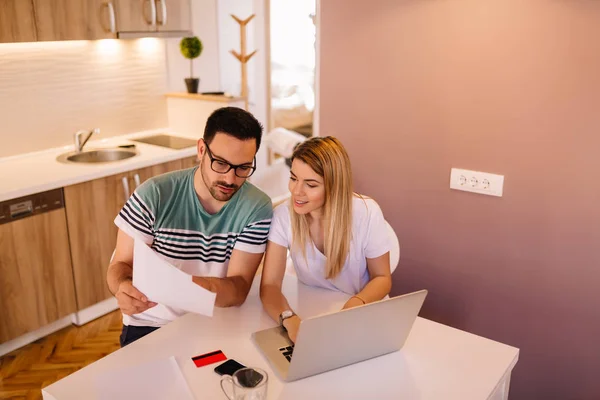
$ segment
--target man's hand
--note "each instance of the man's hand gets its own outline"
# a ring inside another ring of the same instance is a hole
[[[292,317],[288,318],[287,318],[283,321],[283,325],[286,330],[290,340],[295,343],[297,338],[298,331],[300,326],[301,320],[297,315],[293,315]]]
[[[133,286],[131,279],[126,279],[119,284],[118,292],[114,295],[117,298],[119,307],[123,313],[130,316],[132,315],[141,313],[157,305],[158,304],[147,300],[147,297]]]
[[[192,279],[193,282],[207,290],[212,292],[216,292],[216,289],[209,279],[208,279],[204,277],[197,276],[193,276]]]

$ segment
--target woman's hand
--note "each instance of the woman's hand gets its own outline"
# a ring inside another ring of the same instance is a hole
[[[300,326],[301,320],[297,315],[293,315],[292,317],[288,318],[287,318],[283,321],[283,325],[286,330],[290,340],[295,343],[297,338],[298,331]]]
[[[359,306],[364,304],[363,301],[356,297],[351,297],[344,305],[342,309],[342,310],[351,308]]]

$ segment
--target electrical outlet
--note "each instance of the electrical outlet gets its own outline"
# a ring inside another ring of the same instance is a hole
[[[452,189],[471,192],[481,194],[502,197],[503,191],[504,176],[482,172],[453,168],[451,169],[450,184],[450,188]]]

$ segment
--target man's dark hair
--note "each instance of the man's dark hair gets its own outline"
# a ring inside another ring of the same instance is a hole
[[[217,132],[224,133],[241,140],[255,139],[257,152],[260,146],[263,128],[259,121],[250,113],[240,108],[234,107],[224,107],[214,111],[207,120],[204,133],[204,140],[209,146]]]

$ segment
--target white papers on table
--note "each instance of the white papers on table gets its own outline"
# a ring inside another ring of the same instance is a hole
[[[185,273],[158,256],[155,252],[142,241],[135,240],[134,247],[133,285],[151,301],[179,309],[212,317],[215,303],[216,294],[203,288],[192,281],[192,276]]]
[[[107,372],[98,376],[96,380],[96,391],[98,400],[143,400],[163,400],[167,399],[188,400],[195,400],[174,357],[169,358],[157,360],[143,364]]]

